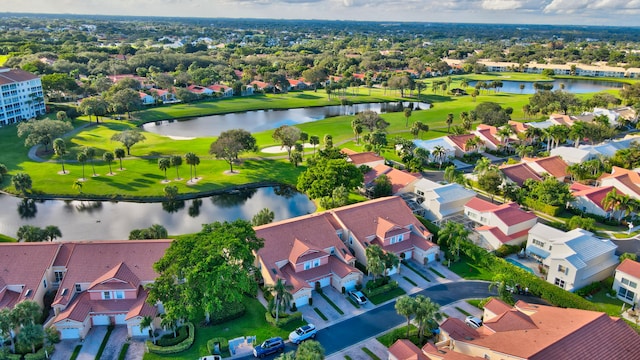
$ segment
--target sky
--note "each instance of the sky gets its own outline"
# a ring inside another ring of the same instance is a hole
[[[0,12],[52,13],[181,17],[305,19],[392,21],[447,22],[533,24],[638,26],[640,23],[637,19],[640,14],[640,0],[106,0],[0,0]]]

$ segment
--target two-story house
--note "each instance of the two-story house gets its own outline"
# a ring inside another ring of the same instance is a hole
[[[526,242],[529,230],[537,223],[538,218],[533,213],[524,211],[515,203],[507,203],[499,205],[474,197],[465,204],[464,209],[464,213],[470,220],[479,225],[474,229],[480,236],[481,240],[481,245],[488,247],[494,250],[503,245],[517,245]]]
[[[603,174],[599,179],[601,187],[609,186],[613,186],[622,193],[631,197],[637,200],[640,200],[640,174],[634,170],[630,170],[615,166],[613,166],[611,174]]]
[[[150,95],[143,92],[139,92],[139,95],[142,105],[151,105],[155,104],[156,101],[154,97]]]
[[[475,192],[465,188],[461,185],[456,183],[448,184],[440,184],[423,178],[416,181],[413,187],[414,192],[417,196],[417,201],[420,205],[422,210],[421,213],[424,217],[430,220],[441,220],[446,217],[455,215],[463,212],[466,203],[476,196]]]
[[[527,254],[539,260],[547,270],[546,281],[569,291],[573,291],[596,281],[600,281],[612,275],[618,263],[618,258],[615,254],[617,247],[614,243],[607,239],[596,238],[593,233],[580,228],[565,232],[540,223],[537,223],[529,232],[526,249]]]
[[[614,282],[612,287],[615,291],[618,298],[626,303],[634,305],[638,304],[640,297],[640,289],[638,286],[640,283],[640,262],[634,261],[630,259],[625,259],[615,270]]]

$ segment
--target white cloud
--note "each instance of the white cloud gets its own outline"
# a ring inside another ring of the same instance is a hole
[[[521,8],[522,4],[522,1],[514,0],[482,0],[482,8],[488,10],[513,10]]]
[[[544,9],[544,13],[556,13],[563,14],[579,13],[595,11],[619,13],[632,12],[640,11],[640,0],[576,0],[552,0]]]

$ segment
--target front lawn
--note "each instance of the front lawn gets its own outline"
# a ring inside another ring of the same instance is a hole
[[[452,261],[450,268],[448,269],[467,280],[479,280],[492,281],[494,274],[490,273],[486,268],[473,264],[472,260],[467,256],[461,253],[459,261],[454,263]]]
[[[162,355],[147,353],[143,356],[145,360],[164,359],[177,359],[192,360],[209,354],[207,348],[207,341],[216,337],[222,337],[228,340],[243,336],[256,336],[256,341],[259,343],[270,337],[279,336],[286,338],[291,331],[304,324],[302,321],[294,322],[289,324],[284,328],[277,328],[267,323],[265,316],[266,310],[258,300],[251,298],[245,298],[246,313],[242,318],[236,319],[222,324],[204,327],[200,325],[196,327],[195,341],[193,345],[189,350],[176,354],[166,355]]]
[[[396,328],[378,337],[377,336],[377,340],[386,347],[388,348],[399,339],[405,339],[407,334],[407,327],[405,324],[404,326]],[[419,343],[418,330],[415,325],[411,324],[409,328],[409,340],[418,346],[420,346]]]
[[[619,317],[621,313],[622,307],[624,303],[616,297],[612,297],[608,296],[608,292],[612,289],[603,287],[596,293],[586,299],[595,304],[598,310],[606,313],[611,316]],[[628,308],[631,306],[627,304],[624,308]]]

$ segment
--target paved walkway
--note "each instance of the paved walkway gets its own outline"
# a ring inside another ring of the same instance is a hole
[[[57,344],[55,353],[52,355],[51,360],[66,360],[70,359],[74,349],[78,345],[83,345],[77,359],[80,360],[94,360],[99,350],[101,344],[107,331],[107,326],[93,326],[84,341],[78,340],[64,340]],[[101,360],[116,360],[128,338],[128,333],[126,325],[120,325],[115,327],[111,334],[101,357]],[[138,360],[142,359],[146,350],[144,343],[144,338],[129,339],[130,345],[125,359],[130,360]]]

